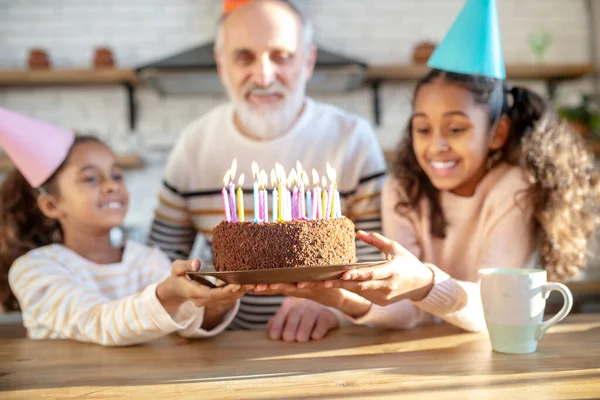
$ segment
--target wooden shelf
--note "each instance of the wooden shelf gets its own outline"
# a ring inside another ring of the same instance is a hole
[[[137,119],[137,105],[135,101],[135,88],[138,84],[136,72],[132,69],[106,68],[99,69],[59,69],[37,70],[28,70],[0,69],[0,87],[37,87],[52,86],[119,85],[123,85],[127,93],[127,105],[129,113],[129,124],[131,131],[135,130]]]
[[[596,67],[592,64],[570,65],[506,65],[507,78],[514,80],[560,80],[577,79],[583,76],[598,72]],[[404,81],[417,80],[424,76],[430,68],[425,65],[412,64],[389,65],[373,66],[368,68],[367,75],[367,80],[372,81]]]
[[[126,169],[136,169],[142,167],[144,163],[143,159],[139,155],[132,153],[122,153],[117,155],[118,159],[122,166]],[[0,154],[0,172],[5,172],[10,170],[13,168],[13,164],[6,154]]]
[[[590,64],[558,65],[544,65],[528,64],[518,65],[506,65],[507,80],[540,80],[545,81],[550,99],[554,98],[557,85],[560,81],[578,79],[586,75],[596,74],[600,72],[594,65]],[[379,90],[382,82],[390,81],[395,82],[399,82],[416,81],[425,76],[430,69],[427,65],[421,64],[389,64],[391,65],[370,66],[367,71],[366,78],[366,83],[371,86],[373,94],[374,123],[379,126],[381,122],[381,110]]]
[[[130,69],[105,68],[107,69],[60,69],[38,70],[18,70],[0,69],[0,86],[8,87],[13,86],[58,86],[81,85],[105,85],[126,84],[137,85],[137,79],[135,71]]]

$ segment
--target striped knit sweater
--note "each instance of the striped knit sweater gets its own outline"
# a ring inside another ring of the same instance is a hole
[[[289,133],[271,141],[255,141],[241,134],[233,123],[233,108],[231,104],[221,105],[189,125],[182,133],[169,158],[164,176],[164,181],[151,230],[150,243],[157,245],[173,259],[189,257],[198,232],[204,237],[207,246],[198,248],[204,268],[212,264],[211,237],[212,230],[224,217],[221,195],[223,177],[235,157],[238,164],[237,176],[244,172],[245,215],[251,219],[253,214],[251,166],[253,160],[269,173],[277,161],[289,172],[300,161],[304,170],[311,172],[314,167],[323,176],[326,172],[326,162],[330,163],[337,172],[343,214],[353,220],[357,229],[381,232],[380,196],[386,170],[384,157],[370,124],[362,118],[332,106],[307,99],[305,110]],[[240,309],[230,329],[262,329],[277,310],[284,299],[280,296],[255,296],[248,294],[242,298]],[[357,242],[357,255],[360,261],[383,259],[381,253],[362,242]]]
[[[9,270],[9,283],[21,307],[24,324],[31,339],[68,339],[114,346],[136,344],[175,332],[186,337],[206,337],[218,334],[230,323],[237,310],[237,306],[226,316],[221,324],[210,331],[202,330],[204,308],[197,308],[190,302],[184,303],[172,316],[163,308],[156,296],[156,285],[169,276],[171,261],[159,250],[128,241],[125,247],[122,261],[114,264],[98,265],[80,256],[63,245],[56,244],[33,250],[16,260]]]

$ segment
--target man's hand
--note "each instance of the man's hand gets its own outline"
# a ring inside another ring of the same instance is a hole
[[[287,342],[305,342],[309,340],[320,340],[331,330],[339,327],[339,322],[334,314],[323,306],[311,300],[291,297],[287,297],[275,315],[269,322],[267,326],[269,337],[273,340],[283,340]]]

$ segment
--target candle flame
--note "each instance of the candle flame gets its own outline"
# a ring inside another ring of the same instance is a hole
[[[223,187],[226,187],[227,185],[230,181],[231,177],[230,170],[227,170],[224,176],[223,181]]]
[[[314,186],[318,186],[319,184],[319,176],[316,170],[313,167],[312,172],[313,184]]]
[[[254,181],[257,181],[259,176],[259,169],[258,165],[254,160],[252,163],[252,174]]]
[[[331,167],[331,165],[327,162],[326,166],[327,170],[327,176],[330,182],[335,182],[337,177],[337,174],[335,169]]]
[[[327,181],[325,177],[326,176],[322,176],[322,185],[323,189],[326,189],[327,185]]]
[[[300,176],[301,176],[304,171],[300,162],[301,161],[297,161],[296,165],[296,169],[299,177]]]
[[[276,163],[275,166],[275,170],[278,181],[280,181],[282,175],[285,174],[285,171],[283,167],[280,163]]]
[[[275,189],[277,185],[277,177],[274,169],[272,169],[271,172],[271,184],[273,189]]]
[[[259,188],[262,190],[266,189],[268,183],[268,179],[267,174],[265,170],[261,170],[259,174],[259,179],[258,177],[259,184]]]
[[[284,185],[287,179],[285,170],[281,164],[277,163],[276,164],[276,170],[278,182]]]
[[[232,182],[235,178],[237,169],[237,159],[234,158],[233,162],[232,163],[230,171],[231,174],[231,178]]]
[[[302,171],[302,182],[305,187],[308,188],[310,184],[308,174],[307,175],[306,171]]]
[[[288,174],[286,186],[289,188],[291,188],[296,184],[297,180],[297,174],[296,170],[292,168],[289,175]]]
[[[244,173],[241,173],[238,179],[238,187],[240,188],[242,187],[244,183],[245,177]]]

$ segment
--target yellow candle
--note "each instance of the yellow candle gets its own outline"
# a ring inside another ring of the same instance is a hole
[[[245,218],[244,217],[244,210],[243,193],[242,186],[244,182],[244,174],[242,173],[239,178],[238,182],[237,197],[237,209],[238,219],[240,222],[244,222]]]
[[[327,174],[330,184],[328,195],[329,195],[328,201],[329,203],[329,208],[330,212],[329,213],[328,218],[335,218],[336,213],[335,212],[335,202],[334,200],[335,196],[335,192],[337,189],[337,185],[336,181],[337,175],[336,171],[331,166],[328,162],[326,164]],[[323,184],[327,183],[323,178]]]
[[[330,202],[330,217],[331,219],[335,218],[336,214],[334,196],[335,198],[335,193],[337,189],[337,188],[334,182],[333,187],[333,189],[331,197],[327,200]]]
[[[282,202],[283,194],[281,181],[278,185],[278,206],[277,221],[281,222],[282,220]]]
[[[328,217],[326,214],[327,210],[326,208],[328,199],[327,192],[327,186],[326,179],[323,175],[322,180],[322,219],[327,219]]]
[[[278,183],[278,202],[277,219],[278,223],[283,221],[282,216],[282,199],[284,194],[283,191],[283,184],[286,180],[285,172],[282,166],[277,162],[275,167]]]

